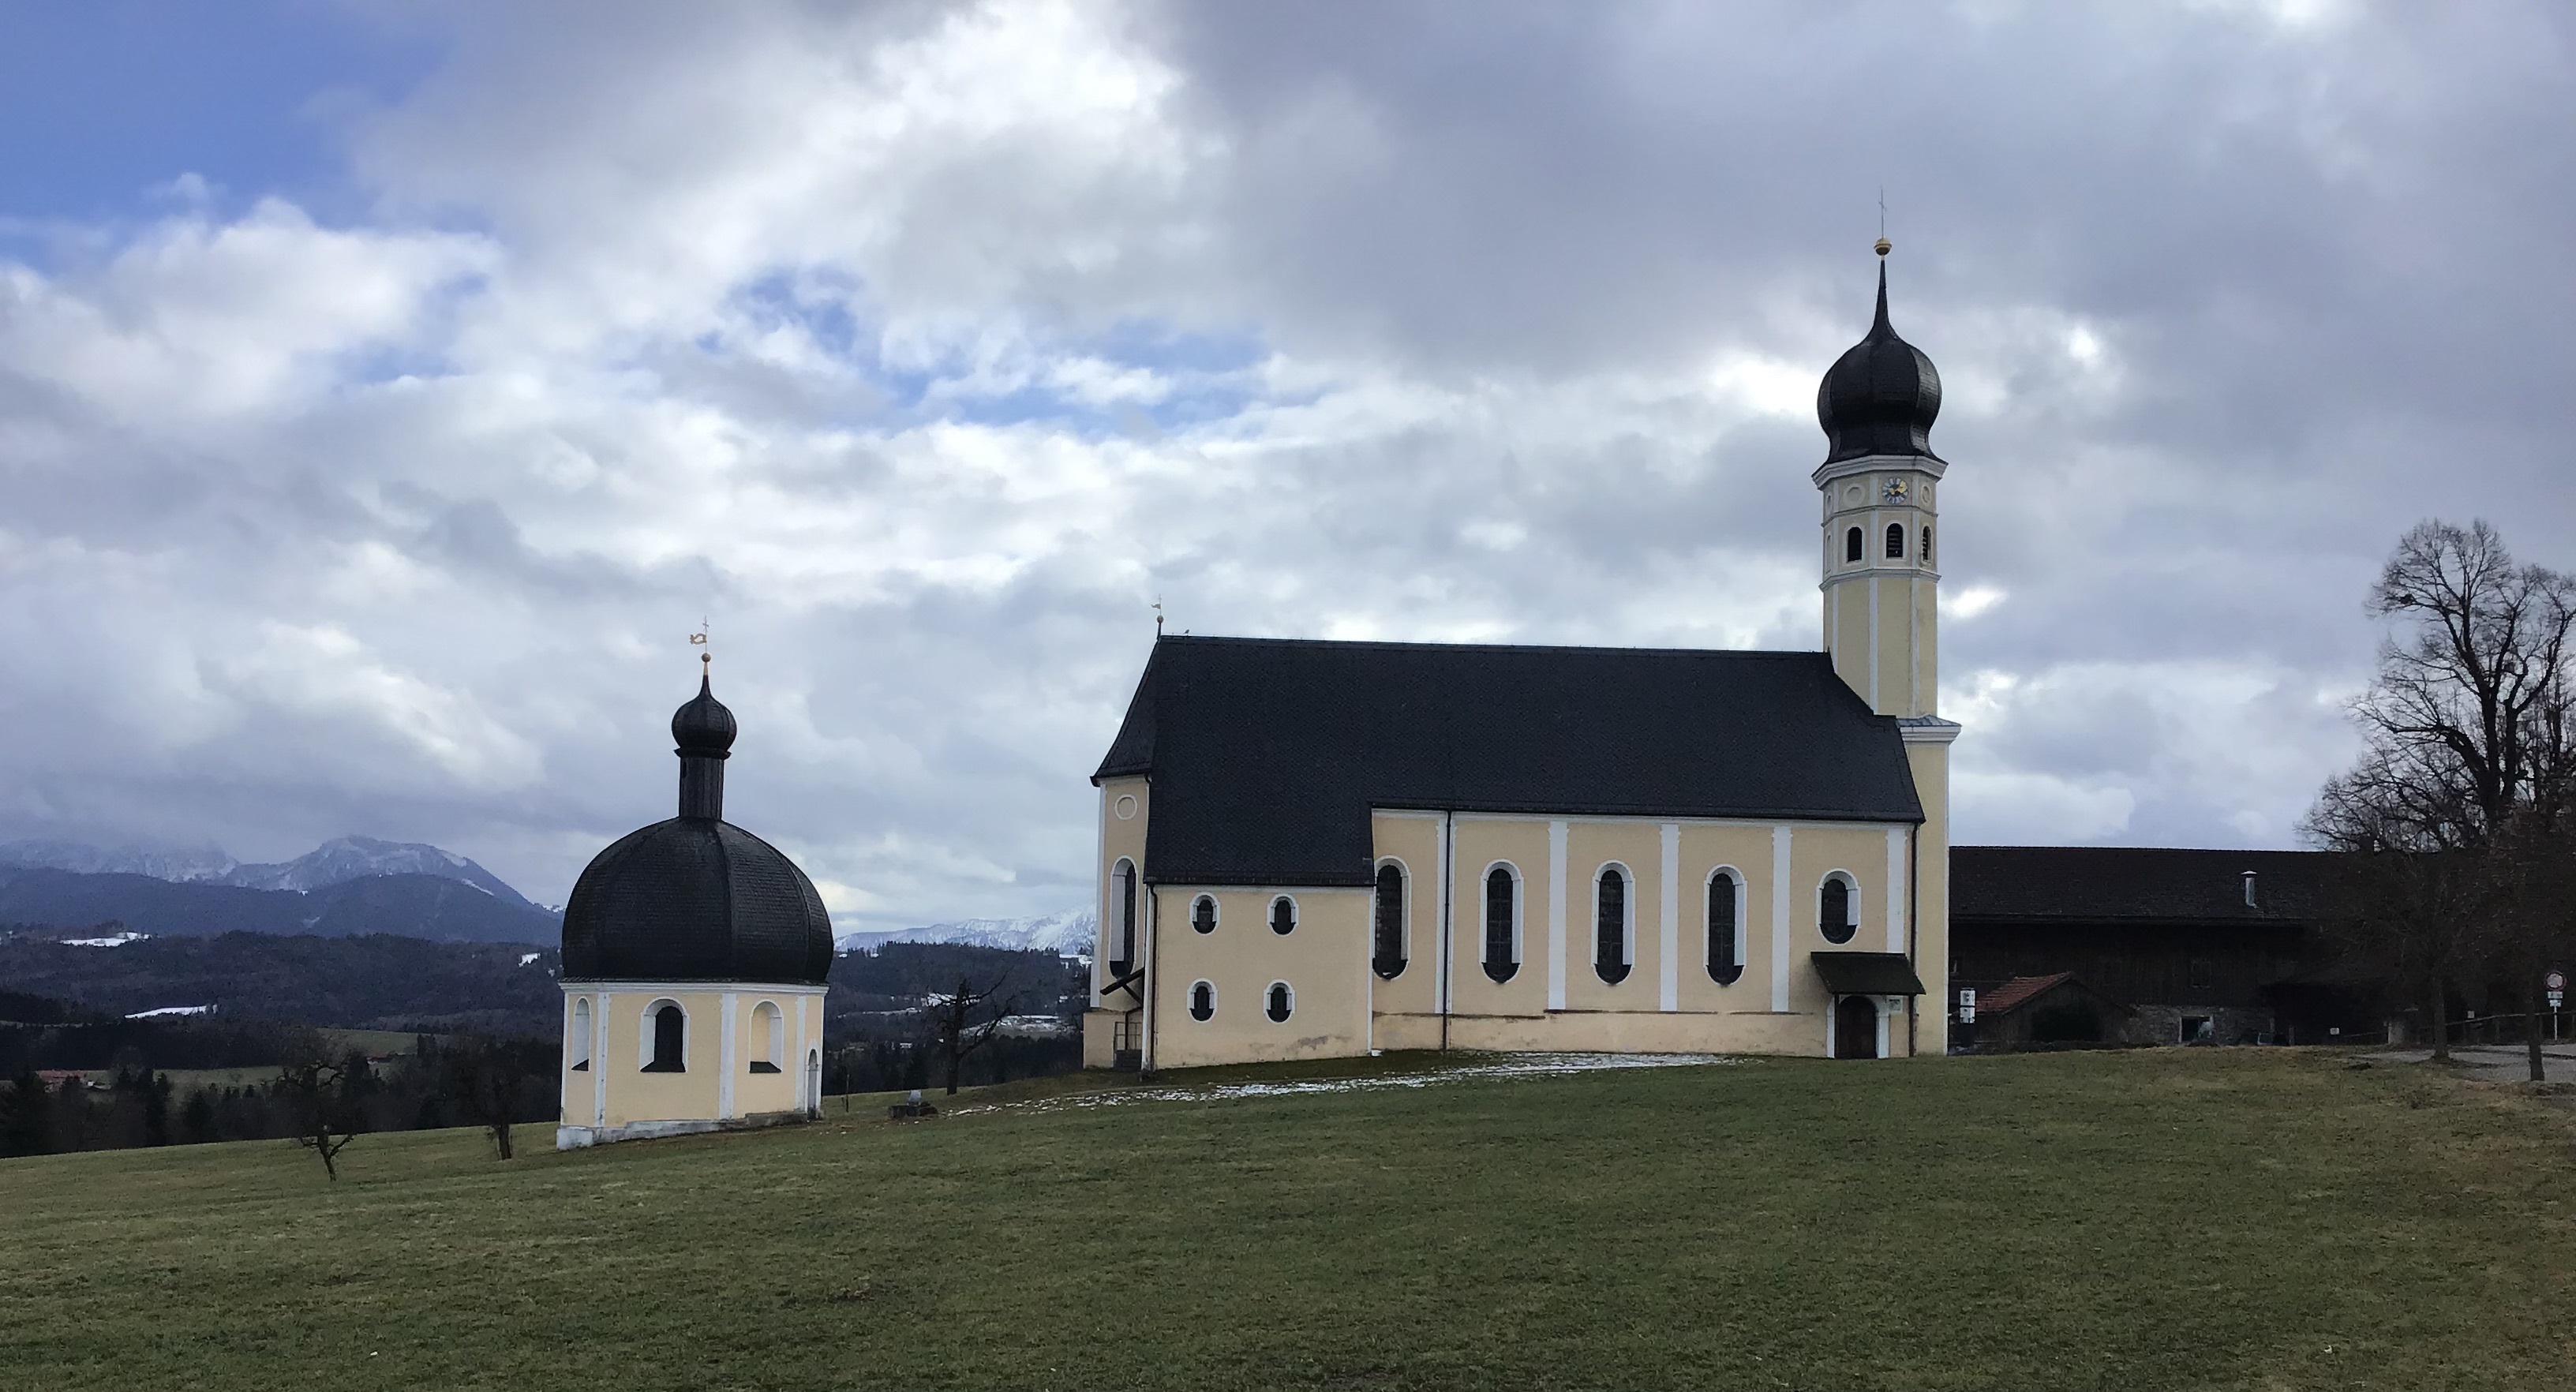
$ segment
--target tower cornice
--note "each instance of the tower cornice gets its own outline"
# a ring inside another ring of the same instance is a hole
[[[1818,488],[1846,477],[1898,469],[1924,473],[1938,481],[1946,474],[1947,462],[1926,453],[1901,455],[1872,455],[1828,462],[1819,466],[1811,475],[1811,480]]]

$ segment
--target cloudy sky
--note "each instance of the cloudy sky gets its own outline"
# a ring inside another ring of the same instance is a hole
[[[696,679],[687,633],[711,622],[719,691],[742,717],[728,810],[806,864],[846,929],[1063,908],[1086,898],[1095,766],[1151,644],[1153,600],[1196,633],[1698,646],[1815,647],[1815,379],[1866,326],[1883,185],[1897,325],[1944,373],[1944,713],[1968,725],[1956,749],[1961,840],[2275,846],[2354,744],[2339,712],[2372,656],[2361,593],[2398,533],[2422,517],[2493,518],[2527,559],[2575,567],[2576,19],[2561,3],[1799,4],[409,4],[276,3],[15,5],[0,14],[0,723],[0,834],[201,846],[278,859],[347,832],[446,845],[553,902],[599,845],[671,806],[667,717]]]

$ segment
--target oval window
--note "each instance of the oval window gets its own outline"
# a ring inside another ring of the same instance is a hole
[[[1296,910],[1294,900],[1284,895],[1274,899],[1270,912],[1270,928],[1276,934],[1284,936],[1290,934],[1296,926]]]
[[[1286,982],[1275,982],[1268,988],[1265,1012],[1273,1022],[1285,1022],[1293,1012],[1293,992]]]
[[[1190,920],[1192,929],[1199,934],[1211,934],[1217,925],[1216,904],[1212,897],[1202,895],[1193,902]]]
[[[1215,1007],[1215,994],[1212,982],[1201,980],[1194,983],[1190,991],[1188,1011],[1194,1020],[1205,1022],[1212,1017]]]

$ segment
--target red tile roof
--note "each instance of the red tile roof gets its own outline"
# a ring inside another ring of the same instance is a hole
[[[2011,978],[1988,992],[1981,992],[1976,1004],[1980,1014],[1999,1014],[2008,1012],[2074,978],[2070,971],[2040,976],[2027,976]]]

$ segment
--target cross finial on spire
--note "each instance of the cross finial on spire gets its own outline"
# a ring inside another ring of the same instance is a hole
[[[1158,639],[1163,635],[1165,617],[1163,601],[1159,594],[1151,607],[1155,614],[1156,631]]]
[[[1884,195],[1884,185],[1880,189],[1878,202],[1879,214],[1879,235],[1874,245],[1875,252],[1882,259],[1889,255],[1892,245],[1886,235],[1886,205]]]
[[[687,639],[692,646],[709,649],[701,653],[702,673],[702,686],[711,680],[711,665],[712,657],[710,640],[711,624],[706,618],[702,617],[700,630],[690,634]]]

